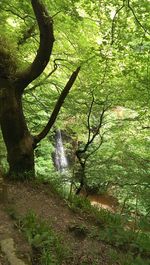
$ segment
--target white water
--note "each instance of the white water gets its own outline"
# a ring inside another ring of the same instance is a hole
[[[64,172],[64,170],[68,167],[68,163],[64,148],[62,139],[61,130],[58,129],[56,133],[56,143],[55,158],[55,163],[58,171],[63,172]]]

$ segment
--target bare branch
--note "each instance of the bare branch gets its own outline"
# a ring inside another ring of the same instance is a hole
[[[80,164],[81,169],[80,176],[80,185],[78,188],[76,192],[76,194],[79,194],[82,189],[82,188],[86,187],[86,175],[85,171],[86,163],[89,157],[98,150],[101,146],[103,142],[104,137],[103,139],[104,134],[102,135],[99,134],[103,122],[104,116],[105,113],[108,108],[108,106],[105,106],[106,102],[104,102],[103,108],[101,113],[100,116],[99,124],[98,125],[95,132],[93,132],[92,138],[91,135],[90,116],[91,116],[93,105],[95,102],[94,95],[92,95],[92,100],[89,108],[88,119],[87,118],[88,126],[87,124],[88,132],[88,138],[86,143],[82,149],[80,149],[76,150],[76,155],[78,160]],[[88,149],[91,145],[98,134],[100,135],[100,142],[96,148],[94,148],[94,150],[89,153],[87,153]],[[107,101],[108,98],[106,98],[106,101]]]
[[[87,159],[95,153],[96,153],[96,150],[97,152],[103,143],[104,139],[103,135],[105,134],[101,135],[100,136],[100,143],[98,145],[93,151],[86,155],[85,160],[85,164],[87,160]]]
[[[110,106],[106,106],[106,103],[108,99],[108,97],[106,98],[106,102],[103,102],[103,106],[102,111],[100,115],[99,123],[95,131],[91,137],[91,132],[90,133],[89,131],[91,131],[90,123],[90,117],[91,115],[94,102],[94,96],[93,96],[89,110],[88,118],[88,137],[87,141],[82,149],[80,149],[76,150],[76,155],[81,166],[83,172],[85,169],[85,167],[87,160],[89,157],[91,155],[99,149],[103,142],[103,135],[100,135],[101,139],[100,144],[92,152],[88,154],[86,153],[96,137],[98,135],[103,124],[105,112],[107,111]],[[84,176],[85,178],[85,174],[84,172]]]
[[[53,18],[58,15],[58,14],[62,12],[63,11],[59,11],[55,13],[52,17]]]
[[[73,85],[77,77],[80,70],[80,67],[78,67],[72,74],[65,87],[61,93],[55,106],[53,111],[47,124],[41,133],[34,137],[34,143],[36,148],[37,143],[39,143],[48,133],[55,122],[55,121],[62,106],[64,102],[64,101]]]

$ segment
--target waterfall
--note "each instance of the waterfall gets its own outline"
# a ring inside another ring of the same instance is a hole
[[[58,171],[63,172],[64,172],[64,170],[68,167],[68,163],[64,148],[62,138],[61,130],[59,128],[56,132],[56,142],[55,157],[55,164]]]

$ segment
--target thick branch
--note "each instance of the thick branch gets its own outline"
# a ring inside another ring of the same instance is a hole
[[[31,2],[36,18],[40,32],[40,43],[39,48],[37,52],[37,54],[33,62],[29,68],[22,72],[18,74],[17,78],[15,82],[16,87],[20,87],[22,90],[42,73],[49,61],[53,46],[54,41],[53,28],[53,22],[51,17],[49,16],[47,11],[43,4],[42,4],[40,0],[31,0]]]
[[[42,85],[44,85],[46,80],[57,70],[58,66],[56,62],[57,59],[55,59],[54,62],[54,67],[49,74],[47,74],[45,78],[36,84],[31,87],[31,88],[27,90],[27,93],[34,91],[36,88]]]
[[[53,111],[47,124],[41,133],[34,137],[34,143],[36,148],[37,143],[38,143],[44,138],[45,138],[48,133],[53,125],[63,104],[65,99],[67,96],[75,81],[77,77],[80,70],[80,67],[78,67],[72,74],[70,78],[65,87],[61,93],[55,106]]]

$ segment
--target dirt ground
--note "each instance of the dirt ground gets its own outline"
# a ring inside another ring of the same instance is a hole
[[[5,206],[1,204],[0,205],[0,241],[11,238],[14,240],[18,258],[22,259],[23,260],[28,264],[32,264],[30,262],[31,252],[32,254],[31,248],[23,236],[21,232],[18,231],[15,227],[15,223],[9,216],[6,212]],[[0,249],[0,265],[10,265],[7,260],[7,259]]]
[[[95,239],[89,237],[88,233],[94,226],[88,218],[88,216],[78,214],[71,211],[64,200],[60,199],[57,195],[53,193],[47,185],[34,185],[30,183],[8,183],[8,198],[6,203],[0,207],[0,239],[4,239],[10,237],[14,239],[17,251],[17,255],[23,259],[28,263],[26,264],[31,264],[31,248],[26,241],[22,234],[15,226],[15,222],[9,216],[9,210],[12,206],[20,216],[25,216],[32,209],[37,215],[37,216],[51,224],[51,225],[56,233],[62,236],[63,240],[69,247],[72,253],[72,264],[78,265],[83,263],[88,264],[92,264],[93,260],[97,261],[99,265],[106,265],[110,264],[109,262],[108,251],[109,247],[101,242],[99,242]],[[87,228],[87,235],[82,237],[76,233],[70,227],[77,226],[83,226]],[[6,265],[8,264],[2,252],[0,252],[0,265]]]

